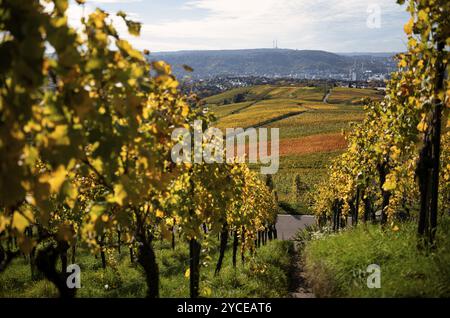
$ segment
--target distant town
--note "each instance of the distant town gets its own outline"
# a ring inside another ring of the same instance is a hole
[[[384,91],[389,74],[384,74],[381,78],[373,77],[362,80],[357,80],[357,77],[352,74],[352,79],[336,79],[332,78],[328,79],[305,79],[285,77],[242,76],[218,76],[210,78],[200,79],[185,78],[182,82],[181,87],[183,91],[197,94],[199,98],[202,98],[221,93],[234,88],[258,85],[272,85],[289,86],[330,87],[328,88],[337,87],[368,88],[372,88]]]
[[[233,88],[264,84],[277,85],[293,85],[314,86],[327,84],[331,87],[354,87],[365,88],[369,87],[383,89],[392,72],[397,69],[397,63],[395,59],[395,53],[334,53],[317,50],[296,50],[275,48],[269,49],[199,51],[184,51],[151,53],[150,60],[164,60],[172,66],[174,74],[183,82],[183,89],[196,92],[199,96],[206,96],[219,93]],[[187,64],[193,72],[186,71]]]

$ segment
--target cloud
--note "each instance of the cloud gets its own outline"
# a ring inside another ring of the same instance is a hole
[[[332,51],[389,51],[400,50],[404,48],[403,24],[408,20],[404,8],[396,4],[394,0],[226,0],[189,0],[180,5],[169,4],[183,13],[182,17],[170,14],[157,22],[152,19],[144,20],[140,39],[129,38],[140,49],[146,48],[152,50],[211,49],[271,47],[273,39],[277,39],[280,47],[304,49],[322,49]],[[381,13],[381,29],[371,29],[367,27],[368,9],[369,5],[378,5]],[[156,2],[142,2],[143,11],[158,7]],[[99,3],[128,2],[138,0],[94,0]]]
[[[86,1],[86,4],[82,5],[78,5],[72,2],[67,11],[68,21],[69,25],[78,30],[82,27],[81,18],[86,17],[87,18],[90,14],[94,12],[97,6],[92,4],[93,1]],[[129,34],[127,27],[122,18],[117,16],[115,11],[111,11],[105,10],[109,15],[108,19],[110,19],[120,36],[124,39],[128,40],[138,48],[142,47],[142,39],[136,37]],[[127,16],[133,19],[138,21],[140,17],[138,13],[131,12],[127,12]],[[98,0],[98,2],[103,1],[120,1],[118,0]],[[133,0],[123,0],[120,2],[131,1]],[[136,45],[136,39],[140,45]]]
[[[194,0],[186,2],[183,7],[187,13],[185,18],[157,24],[146,23],[143,28],[143,36],[149,40],[162,41],[164,37],[167,43],[171,42],[174,49],[182,49],[178,41],[196,43],[203,40],[204,48],[234,48],[267,47],[271,45],[273,39],[278,39],[279,44],[283,47],[306,49],[324,49],[337,51],[374,49],[379,50],[389,49],[389,44],[392,50],[397,49],[404,44],[400,40],[402,31],[403,21],[400,14],[405,10],[390,0],[369,1],[353,0],[318,0],[314,1],[298,0]],[[369,29],[366,24],[368,14],[367,9],[370,4],[376,4],[380,6],[382,23],[380,30]],[[194,19],[189,18],[189,10],[203,10],[207,12],[205,17]],[[385,48],[376,45],[383,39],[385,43],[386,38],[390,40]],[[399,30],[396,34],[392,34],[392,25]]]
[[[86,3],[103,3],[107,4],[116,3],[127,3],[140,2],[143,0],[87,0]]]

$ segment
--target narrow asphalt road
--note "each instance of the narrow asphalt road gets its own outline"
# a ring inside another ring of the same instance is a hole
[[[327,104],[328,103],[328,99],[331,93],[331,91],[329,91],[325,96],[323,99],[323,103]]]
[[[285,240],[289,240],[293,238],[300,228],[302,229],[315,223],[315,217],[310,215],[300,215],[278,214],[277,219],[276,226],[278,239]]]

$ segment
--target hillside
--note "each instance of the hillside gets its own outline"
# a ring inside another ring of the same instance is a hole
[[[348,74],[350,69],[356,65],[359,67],[363,65],[365,70],[369,70],[375,73],[389,73],[396,66],[390,55],[341,55],[323,51],[313,50],[269,49],[250,49],[246,50],[222,50],[200,51],[159,52],[150,54],[152,60],[165,60],[173,66],[176,75],[186,75],[182,65],[186,64],[194,68],[193,77],[204,77],[224,75],[278,76],[307,75],[326,78],[333,74]]]
[[[336,87],[332,89],[327,103],[323,102],[325,91],[324,87],[312,87],[260,85],[249,87],[233,89],[204,99],[205,103],[218,119],[215,125],[220,128],[251,127],[268,127],[280,129],[280,169],[274,176],[274,182],[281,204],[285,210],[294,213],[308,213],[308,193],[325,175],[326,168],[332,159],[346,148],[346,143],[341,131],[350,129],[349,123],[363,120],[363,110],[360,102],[362,97],[369,97],[376,100],[382,98],[382,92],[370,89],[360,89]],[[304,185],[304,192],[300,198],[295,197],[293,189],[293,179],[298,173]]]

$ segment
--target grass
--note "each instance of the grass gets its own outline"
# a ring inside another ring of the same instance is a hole
[[[284,297],[288,295],[288,279],[290,264],[290,253],[292,246],[291,242],[281,241],[272,241],[257,250],[257,254],[253,258],[249,258],[243,266],[239,260],[236,270],[232,267],[231,258],[231,250],[227,250],[222,270],[218,276],[214,276],[215,263],[217,259],[217,252],[212,252],[210,261],[203,254],[201,273],[200,289],[203,297]],[[84,249],[77,256],[76,262],[81,266],[81,282],[82,288],[77,291],[77,297],[145,297],[146,287],[142,270],[135,264],[130,263],[128,251],[123,251],[121,255],[115,254],[118,260],[117,271],[109,267],[104,271],[101,267],[101,260],[96,258]],[[160,270],[160,289],[161,297],[189,297],[189,279],[183,275],[189,266],[188,244],[179,244],[173,251],[166,242],[155,242],[155,248]],[[15,260],[0,276],[0,297],[56,297],[58,293],[54,286],[45,279],[31,280],[30,269],[27,261],[22,258]],[[217,250],[217,242],[211,242],[213,250]]]
[[[306,243],[306,247],[304,251],[305,269],[307,277],[313,288],[314,293],[319,297],[450,297],[450,236],[450,219],[447,217],[440,220],[437,239],[437,250],[427,252],[417,250],[416,222],[410,222],[398,224],[400,230],[395,232],[389,228],[381,229],[379,225],[366,225],[360,224],[356,229],[344,231],[338,234],[326,235],[319,239],[315,239]],[[379,264],[381,271],[381,288],[368,289],[366,281],[369,274],[365,271],[369,264]]]

